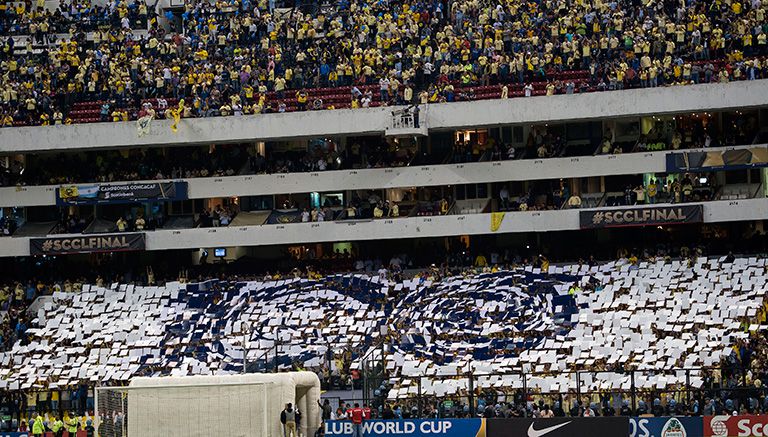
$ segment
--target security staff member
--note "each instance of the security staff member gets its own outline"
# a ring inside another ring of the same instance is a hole
[[[355,403],[353,408],[348,411],[348,416],[352,422],[352,437],[363,437],[362,427],[362,423],[364,419],[364,413],[362,408],[360,408],[359,404]]]
[[[33,435],[37,436],[41,436],[44,434],[45,430],[45,426],[43,422],[43,419],[39,413],[38,413],[34,420],[32,427],[32,431]]]
[[[51,431],[54,433],[55,437],[62,437],[64,426],[64,422],[60,419],[56,419],[51,427]]]
[[[77,432],[78,425],[78,421],[76,416],[73,412],[69,419],[67,425],[67,430],[69,434],[70,437],[75,437],[75,436]]]

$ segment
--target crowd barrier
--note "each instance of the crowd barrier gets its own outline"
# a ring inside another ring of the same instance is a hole
[[[611,417],[581,418],[565,417],[545,419],[524,418],[504,419],[431,419],[409,420],[371,420],[362,424],[363,437],[553,437],[738,437],[768,437],[768,415],[762,416],[747,415],[739,416],[724,416],[689,417]],[[353,424],[349,421],[327,421],[325,425],[325,437],[353,437]]]

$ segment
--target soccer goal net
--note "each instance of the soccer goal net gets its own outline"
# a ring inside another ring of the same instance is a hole
[[[271,436],[268,405],[272,383],[224,383],[219,384],[142,386],[138,387],[102,387],[96,389],[96,428],[98,437],[166,437],[176,435],[186,437],[224,435],[232,437],[242,437],[258,435]]]

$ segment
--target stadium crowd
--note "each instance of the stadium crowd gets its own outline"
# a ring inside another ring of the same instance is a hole
[[[277,10],[268,2],[186,2],[184,12],[176,16],[171,11],[157,18],[155,8],[140,2],[119,1],[102,8],[85,3],[62,4],[54,13],[46,11],[44,3],[23,4],[0,11],[0,24],[11,33],[29,32],[25,42],[5,34],[0,55],[3,126],[23,124],[46,125],[85,121],[123,121],[147,114],[147,103],[158,115],[190,117],[382,105],[411,102],[427,103],[471,99],[536,95],[764,78],[766,53],[765,3],[756,0],[719,2],[692,1],[684,5],[668,1],[539,2],[495,4],[491,2],[425,0],[405,3],[344,0],[333,8]],[[65,24],[68,34],[55,34]]]
[[[608,126],[600,137],[592,138],[589,144],[567,144],[562,135],[562,126],[539,125],[531,127],[523,146],[506,143],[491,133],[481,138],[472,135],[469,141],[459,135],[450,151],[442,150],[426,153],[418,146],[387,141],[379,137],[348,138],[346,144],[327,138],[309,141],[305,148],[284,150],[280,144],[270,145],[263,153],[247,145],[216,145],[205,147],[178,147],[86,152],[71,154],[29,155],[22,160],[11,156],[8,166],[0,163],[0,186],[90,183],[102,183],[137,180],[151,180],[301,172],[389,167],[525,159],[535,159],[658,151],[760,144],[767,141],[754,113],[712,113],[679,115],[667,123],[659,121],[645,134],[638,132],[626,133],[618,140],[614,129]]]
[[[26,316],[25,311],[29,305],[39,293],[37,288],[30,282],[26,287],[20,283],[16,283],[12,289],[10,285],[5,285],[0,288],[0,312],[5,313],[4,317],[0,318],[0,351],[8,350],[18,339],[24,343],[29,321]]]
[[[731,249],[745,250],[749,253],[765,253],[768,249],[768,241],[762,232],[750,232],[739,238],[726,230],[706,227],[699,232],[702,237],[691,240],[663,232],[658,237],[648,234],[633,242],[630,238],[594,249],[594,257],[584,258],[585,254],[579,245],[559,245],[553,250],[544,249],[547,256],[542,256],[532,249],[507,250],[469,249],[459,240],[452,242],[449,250],[441,244],[426,245],[417,250],[390,252],[381,249],[327,250],[321,254],[306,250],[277,262],[244,259],[232,264],[202,264],[194,267],[173,262],[175,258],[162,257],[137,264],[108,256],[98,257],[92,266],[64,263],[65,257],[41,259],[33,270],[7,267],[15,272],[16,282],[7,277],[0,290],[5,298],[0,304],[1,308],[24,309],[38,295],[49,295],[58,291],[79,293],[85,283],[100,287],[115,283],[157,285],[163,286],[171,281],[186,283],[204,281],[210,278],[236,281],[277,281],[303,278],[314,280],[344,272],[356,272],[400,282],[416,279],[420,281],[441,281],[448,277],[460,275],[470,278],[474,275],[530,266],[535,269],[550,270],[555,262],[576,261],[581,265],[596,266],[601,265],[595,259],[606,259],[616,257],[632,265],[644,262],[670,261],[676,259],[695,259],[713,253],[725,253]],[[729,263],[735,258],[729,254],[722,262]],[[395,290],[389,295],[396,298],[399,293]],[[740,242],[737,248],[731,243],[736,240]],[[15,328],[9,322],[4,329]],[[25,319],[28,328],[30,319]]]
[[[478,214],[496,212],[524,212],[654,205],[664,206],[725,200],[749,199],[759,197],[759,184],[739,184],[721,185],[715,174],[668,173],[647,178],[635,177],[635,181],[624,186],[614,183],[606,186],[604,192],[571,192],[578,184],[570,179],[534,181],[523,186],[512,183],[495,184],[488,196],[472,200],[455,200],[452,194],[442,195],[440,189],[419,191],[405,191],[401,200],[383,200],[381,190],[354,191],[346,204],[341,204],[341,198],[327,197],[321,205],[313,206],[307,195],[285,195],[270,197],[257,204],[250,204],[243,220],[234,221],[243,210],[237,202],[218,203],[198,207],[184,214],[170,214],[165,204],[140,207],[132,206],[99,212],[84,208],[59,208],[58,221],[25,222],[20,218],[9,216],[0,218],[0,236],[12,236],[16,230],[27,227],[35,232],[36,226],[42,226],[48,234],[96,234],[102,232],[139,232],[170,228],[179,229],[226,227],[234,223],[249,226],[355,220],[390,220],[399,218]]]
[[[16,160],[4,174],[1,181],[2,185],[33,185],[108,182],[163,179],[175,179],[201,177],[230,176],[237,174],[247,157],[240,155],[246,152],[237,147],[218,146],[206,151],[196,148],[181,148],[104,151],[74,155],[66,154],[30,159],[26,167]]]
[[[0,236],[10,236],[15,232],[17,228],[17,224],[15,218],[7,216],[2,216],[4,217],[0,217]]]
[[[677,116],[669,123],[657,122],[645,135],[635,131],[618,142],[613,128],[607,126],[601,138],[594,138],[588,145],[567,145],[558,126],[541,125],[531,127],[523,147],[502,142],[492,134],[483,137],[471,136],[471,141],[457,138],[451,152],[422,153],[419,147],[388,142],[378,137],[350,138],[344,146],[339,141],[327,138],[309,141],[305,150],[281,151],[280,144],[262,154],[248,145],[218,145],[206,147],[178,147],[174,148],[86,152],[74,154],[30,155],[21,160],[16,157],[9,159],[9,165],[0,164],[0,186],[83,183],[212,177],[252,174],[265,174],[350,169],[410,166],[452,162],[456,163],[516,159],[540,159],[556,157],[630,153],[663,150],[736,146],[763,143],[766,139],[754,113],[692,114]],[[636,141],[628,141],[627,137],[636,137]]]
[[[129,149],[68,154],[37,155],[27,156],[24,161],[13,159],[8,167],[0,164],[0,186],[87,183],[101,183],[142,180],[155,180],[229,176],[245,174],[267,174],[297,172],[316,172],[329,170],[407,166],[415,159],[413,148],[403,147],[376,138],[352,142],[343,148],[330,139],[312,142],[304,150],[276,151],[264,154],[244,145],[218,145],[207,147],[184,147]]]
[[[82,289],[83,279],[72,281],[68,279],[61,281],[45,281],[34,278],[26,281],[6,282],[0,286],[0,351],[8,350],[12,345],[18,341],[22,344],[27,344],[26,332],[30,325],[31,320],[27,311],[36,298],[42,296],[49,296],[56,292],[76,292]],[[102,276],[96,276],[94,281],[104,284]]]
[[[532,182],[524,192],[513,193],[503,184],[496,195],[499,211],[535,211],[565,209],[594,208],[598,207],[664,204],[677,204],[691,202],[704,202],[719,199],[727,199],[728,195],[720,191],[715,177],[704,173],[697,175],[686,173],[682,174],[655,175],[644,182],[639,176],[640,184],[626,184],[623,190],[616,190],[617,187],[605,187],[606,192],[580,194],[571,191],[571,185],[569,180],[540,181]],[[721,197],[715,195],[719,192]]]
[[[138,1],[122,2],[118,4],[103,5],[87,3],[62,1],[58,3],[56,8],[52,10],[39,0],[34,4],[25,2],[6,4],[0,10],[0,35],[31,36],[34,43],[57,42],[53,37],[57,34],[70,34],[74,35],[80,32],[92,32],[102,29],[106,26],[121,25],[127,28],[146,28],[149,17],[154,17],[154,7],[150,6],[145,2]]]
[[[752,317],[739,318],[741,327],[732,333],[744,332],[733,344],[730,353],[717,360],[717,365],[703,372],[698,383],[650,388],[655,384],[639,384],[636,390],[618,390],[586,384],[593,391],[578,393],[571,389],[555,394],[539,385],[531,385],[528,389],[504,387],[493,389],[478,379],[475,392],[470,394],[466,389],[439,394],[428,390],[441,386],[441,380],[450,388],[452,380],[464,374],[428,373],[424,378],[424,384],[433,379],[431,386],[425,385],[425,396],[403,399],[398,396],[383,402],[376,401],[368,418],[471,417],[473,413],[487,418],[502,417],[526,417],[640,415],[702,415],[741,413],[762,413],[768,410],[768,392],[764,388],[764,383],[768,382],[768,349],[766,345],[766,330],[749,328],[765,323],[768,309],[764,302],[756,304],[750,300],[743,300],[758,309]],[[441,269],[427,269],[412,276],[415,282],[399,277],[391,277],[386,268],[378,273],[382,285],[391,278],[394,284],[403,284],[403,289],[397,287],[386,297],[379,295],[368,281],[356,283],[352,276],[336,275],[326,278],[318,274],[308,277],[313,283],[325,285],[306,288],[306,296],[294,296],[291,301],[298,308],[313,308],[314,294],[327,292],[322,290],[337,290],[344,299],[332,298],[332,294],[319,296],[320,300],[335,307],[364,303],[358,310],[379,312],[396,302],[392,323],[397,326],[414,311],[419,314],[414,323],[420,324],[436,304],[442,307],[441,312],[458,310],[476,297],[474,287],[463,288],[461,294],[455,295],[456,280],[465,287],[477,279],[489,298],[498,293],[505,294],[503,284],[512,270],[519,272],[517,285],[523,287],[525,294],[516,294],[525,308],[534,308],[544,303],[535,295],[551,293],[547,289],[551,280],[556,283],[570,276],[541,257],[532,262],[524,260],[510,271],[491,267],[478,256],[473,267],[444,272],[446,276],[442,276]],[[84,384],[47,388],[45,383],[39,387],[3,392],[3,405],[7,407],[12,418],[2,426],[22,429],[26,426],[33,426],[32,420],[43,420],[50,429],[56,417],[75,416],[71,411],[77,411],[77,426],[87,426],[88,410],[92,408],[92,391]],[[646,263],[683,272],[696,271],[698,267],[715,261],[728,270],[730,265],[741,276],[749,270],[759,274],[760,269],[749,265],[752,261],[731,255],[702,261],[700,251],[689,254],[690,258],[681,262],[655,256],[664,254],[663,250],[640,258],[634,255],[624,255],[615,266],[625,265],[629,268],[615,278],[621,283],[627,271],[647,271]],[[334,357],[333,373],[316,358],[308,360],[304,350],[294,351],[292,343],[290,350],[283,351],[289,359],[280,358],[281,368],[316,368],[325,383],[334,379],[355,379],[354,357],[361,353],[353,348],[345,350],[339,349]],[[28,286],[32,294],[57,292],[74,293],[72,302],[59,295],[53,298],[62,308],[49,307],[47,311],[55,311],[56,317],[67,318],[63,315],[65,310],[78,314],[92,305],[114,305],[110,302],[85,304],[94,290],[84,286],[80,280],[72,284],[68,281],[63,284]],[[281,306],[281,296],[295,288],[306,286],[280,280],[291,276],[269,275],[262,279],[277,285],[275,290],[247,289],[250,296],[248,312],[267,314],[271,309],[261,307],[261,300],[268,307],[274,305]],[[201,297],[211,310],[219,308],[219,303],[228,298],[230,284],[213,282],[213,288],[197,291],[193,289],[187,297],[179,296],[180,302],[190,299],[199,303]],[[561,294],[557,305],[568,305],[568,295],[579,300],[582,296],[599,296],[610,291],[607,284],[594,280],[575,282],[566,293]],[[420,337],[404,326],[402,331],[390,332],[383,340],[396,348],[413,348],[413,338]],[[462,328],[454,327],[437,337],[454,345],[473,341]],[[590,371],[621,374],[639,369],[616,364],[611,365],[599,359]],[[346,315],[337,320],[338,313],[330,307],[322,325],[335,332],[350,316]],[[479,350],[473,353],[480,361],[485,354],[504,356],[526,356],[523,350],[495,350]],[[324,419],[347,419],[348,406],[340,405],[334,414],[330,406],[322,405]],[[591,260],[572,271],[591,269],[607,272],[614,269],[613,262],[605,269],[601,269],[601,264]],[[433,349],[438,343],[432,343],[427,337],[426,359],[438,363],[440,359]],[[539,323],[528,324],[514,336],[524,335],[532,341],[537,338],[531,330]],[[395,255],[389,264],[393,270],[410,262],[407,257]],[[136,288],[137,305],[150,304],[152,299],[138,298],[147,291]],[[184,323],[194,332],[204,321],[194,318]],[[500,333],[489,335],[490,342],[513,340]],[[549,338],[557,331],[539,327],[539,334]],[[387,399],[386,392],[397,388],[386,384],[381,390],[383,399]],[[94,283],[95,287],[105,287],[105,280],[99,276]],[[51,320],[37,325],[49,329],[56,326]],[[24,351],[25,342],[20,340],[13,348]],[[144,371],[155,372],[163,367],[150,365]],[[411,380],[404,366],[400,378]],[[447,320],[438,324],[446,327],[454,322]],[[176,358],[170,357],[171,362],[163,365],[175,366]],[[42,332],[37,328],[32,336],[39,337]],[[674,292],[683,293],[684,283]],[[412,309],[410,304],[427,302]],[[495,316],[491,310],[483,319]],[[467,258],[456,259],[460,266]],[[556,314],[565,311],[554,306]],[[174,292],[170,292],[170,299],[175,301]],[[106,383],[121,384],[117,379]],[[669,330],[657,325],[656,330]],[[652,347],[665,347],[654,343]],[[174,324],[172,329],[181,329]],[[495,283],[493,278],[502,279]],[[457,278],[456,271],[462,272]],[[406,367],[409,360],[406,354]]]

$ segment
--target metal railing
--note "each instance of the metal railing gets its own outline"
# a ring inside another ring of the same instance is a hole
[[[392,118],[392,127],[395,129],[413,129],[415,126],[413,114],[405,111],[398,114],[394,114]]]
[[[419,109],[417,105],[413,105],[399,110],[392,111],[391,128],[394,129],[419,129],[421,122],[419,116]]]
[[[768,387],[759,387],[747,384],[744,368],[730,369],[718,368],[686,368],[651,370],[595,371],[584,370],[555,373],[516,372],[496,373],[477,373],[469,372],[447,376],[400,376],[401,380],[407,379],[413,381],[411,387],[415,384],[415,393],[404,398],[388,399],[392,403],[396,403],[405,408],[416,408],[420,415],[425,410],[425,406],[431,404],[441,417],[450,417],[449,413],[441,408],[446,401],[468,407],[466,413],[471,417],[482,412],[476,410],[481,399],[488,405],[494,405],[500,402],[516,404],[541,401],[551,406],[558,402],[566,414],[571,406],[578,402],[588,406],[592,403],[602,406],[612,406],[617,413],[625,401],[635,414],[643,401],[649,414],[654,400],[674,399],[681,408],[690,408],[694,401],[698,401],[700,415],[705,406],[705,399],[730,399],[738,405],[750,406],[749,398],[759,399],[768,395]],[[569,385],[555,390],[541,390],[540,379],[558,375],[568,375]],[[646,376],[675,375],[681,382],[657,387],[640,383]],[[441,396],[425,393],[426,380],[431,387],[436,384],[462,387],[455,392]],[[625,384],[608,388],[600,388],[595,377],[603,374],[611,374],[614,379],[619,376],[625,380]],[[509,377],[515,378],[515,384],[504,387],[496,387],[490,382]],[[380,399],[373,398],[368,390],[363,390],[363,402],[375,406]],[[728,373],[738,376],[739,385],[732,385],[733,381],[721,376]],[[690,414],[690,411],[679,411],[678,414]],[[339,399],[340,402],[347,402],[347,399]]]

